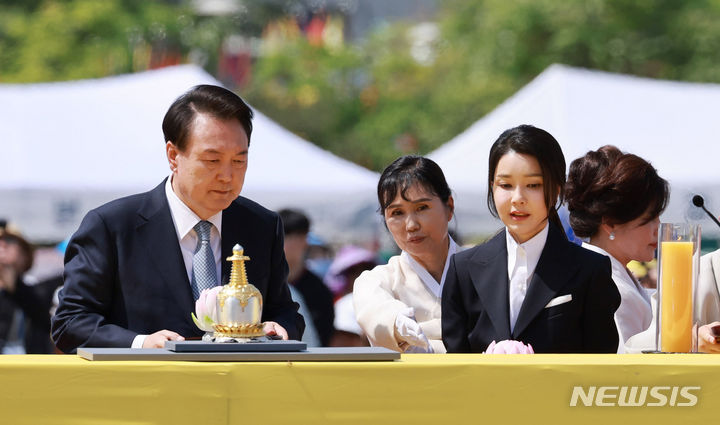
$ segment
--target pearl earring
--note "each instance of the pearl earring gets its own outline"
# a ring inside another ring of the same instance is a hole
[[[616,240],[615,239],[615,235],[614,232],[611,232],[609,235],[609,239],[612,241]]]

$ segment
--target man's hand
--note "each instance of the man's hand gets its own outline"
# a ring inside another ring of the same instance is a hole
[[[263,323],[263,330],[267,336],[278,335],[284,340],[288,340],[289,338],[287,331],[283,327],[277,323],[272,321],[268,321]]]
[[[186,339],[173,331],[166,330],[162,330],[147,336],[144,341],[142,348],[164,348],[165,341],[183,341]]]

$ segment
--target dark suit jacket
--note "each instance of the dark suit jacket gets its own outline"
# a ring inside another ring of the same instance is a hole
[[[305,268],[296,282],[290,282],[301,294],[311,316],[319,337],[322,346],[329,346],[332,337],[335,331],[334,326],[334,302],[332,292],[322,280],[312,272]]]
[[[513,332],[510,331],[509,314],[509,284],[506,236],[504,230],[484,244],[454,255],[450,263],[442,295],[442,329],[443,341],[449,352],[483,352],[493,340],[513,339],[531,344],[537,353],[615,353],[618,347],[618,335],[613,315],[620,303],[620,295],[612,279],[609,258],[570,243],[559,228],[551,223],[546,243],[532,277]],[[572,301],[545,308],[552,299],[569,294]]]
[[[65,258],[64,287],[60,294],[60,303],[52,322],[52,334],[57,347],[64,352],[72,352],[78,347],[130,347],[136,335],[153,333],[163,329],[172,330],[186,337],[195,337],[203,334],[193,323],[190,315],[196,308],[166,196],[164,182],[151,191],[116,200],[89,212],[69,242]],[[283,250],[283,228],[278,215],[243,197],[239,197],[223,212],[221,241],[223,261],[222,282],[227,283],[231,265],[224,259],[232,255],[233,244],[240,243],[251,260],[246,263],[248,280],[263,294],[263,320],[276,321],[286,329],[291,339],[301,339],[305,321],[297,312],[298,306],[292,301],[287,284],[288,269]]]
[[[50,310],[55,290],[63,284],[62,276],[57,276],[38,282],[30,287],[22,279],[18,279],[13,297],[16,303],[23,311],[25,320],[24,338],[26,354],[50,354],[55,352],[55,348],[50,336]]]

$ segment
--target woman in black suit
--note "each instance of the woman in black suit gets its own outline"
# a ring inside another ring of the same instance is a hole
[[[443,341],[449,352],[483,352],[492,341],[512,339],[531,344],[537,353],[617,352],[618,336],[613,316],[620,303],[620,296],[613,282],[608,258],[570,243],[564,235],[556,209],[562,202],[565,182],[565,160],[558,142],[547,131],[528,125],[523,125],[505,131],[492,146],[489,159],[488,204],[491,213],[502,220],[506,228],[486,243],[455,255],[450,263],[442,296],[442,329]]]

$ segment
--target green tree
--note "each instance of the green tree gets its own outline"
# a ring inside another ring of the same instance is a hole
[[[424,65],[411,57],[410,23],[402,22],[384,27],[359,45],[336,51],[310,45],[301,39],[281,51],[259,58],[255,66],[255,78],[247,94],[255,105],[295,132],[336,153],[375,170],[380,170],[398,155],[410,152],[426,153],[458,134],[553,63],[558,63],[649,77],[694,81],[720,82],[720,0],[646,0],[634,2],[619,0],[558,1],[554,0],[449,0],[442,2],[439,16],[440,36],[435,45],[435,61]],[[312,102],[302,103],[303,93],[312,93]]]
[[[402,22],[384,25],[358,44],[314,45],[299,33],[279,43],[267,43],[254,63],[251,83],[241,91],[254,106],[294,132],[328,150],[372,169],[380,170],[399,155],[412,152],[427,153],[457,135],[553,63],[557,63],[649,77],[720,83],[720,0],[570,0],[446,0],[439,3],[438,23],[439,35],[431,44],[432,60],[419,60],[412,55],[414,23]],[[245,1],[237,12],[224,17],[196,16],[184,1],[102,0],[0,0],[0,82],[52,81],[98,77],[141,70],[176,62],[196,61],[216,73],[220,48],[230,34],[260,36],[269,22],[293,22],[284,15],[308,1],[275,0],[267,2]]]
[[[49,81],[99,77],[138,70],[147,68],[149,54],[152,49],[178,54],[186,53],[187,47],[181,44],[181,34],[186,24],[182,8],[161,3],[136,0],[92,0],[58,1],[47,0],[24,4],[20,2],[6,2],[4,13],[0,15],[0,80],[6,82],[26,82]]]

